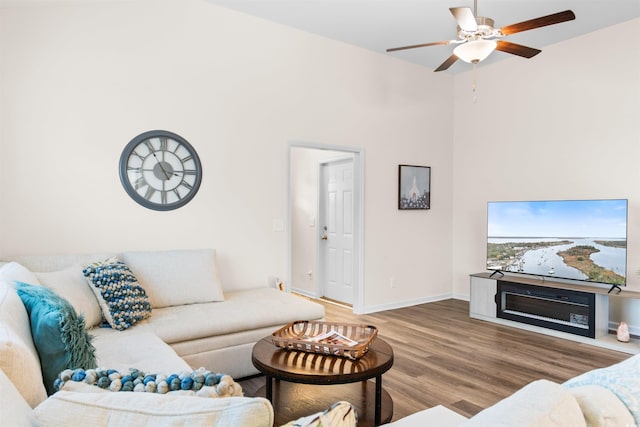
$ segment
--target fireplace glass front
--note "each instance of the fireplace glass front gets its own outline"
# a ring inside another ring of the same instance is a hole
[[[497,307],[497,317],[588,337],[595,338],[595,294],[572,290],[551,288],[519,283],[507,282],[498,280]]]

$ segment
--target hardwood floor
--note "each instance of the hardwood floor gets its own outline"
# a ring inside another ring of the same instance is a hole
[[[380,335],[393,347],[395,356],[394,367],[383,376],[383,385],[394,400],[394,421],[423,409],[441,404],[468,417],[506,397],[533,380],[542,378],[561,383],[572,377],[592,369],[606,366],[629,358],[628,354],[469,318],[469,302],[454,299],[365,315],[354,315],[349,308],[321,301],[325,306],[327,321],[371,324],[378,327]],[[240,381],[246,395],[250,396],[264,384],[264,377],[255,377]]]

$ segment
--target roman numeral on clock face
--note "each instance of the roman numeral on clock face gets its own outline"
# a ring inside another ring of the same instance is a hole
[[[153,196],[156,190],[153,187],[149,186],[148,187],[145,193],[144,198],[148,200],[150,200]]]
[[[140,187],[141,188],[148,184],[142,176],[138,178],[133,182],[133,186],[137,191]]]
[[[144,143],[145,147],[146,146],[150,153],[155,153],[156,150],[154,148],[151,142],[152,141],[146,140]]]

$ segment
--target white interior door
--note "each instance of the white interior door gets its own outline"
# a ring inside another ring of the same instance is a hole
[[[354,166],[353,157],[326,162],[320,164],[320,169],[319,237],[319,264],[320,280],[319,287],[322,296],[337,301],[349,304],[354,304],[354,287],[357,282],[357,269],[355,265],[354,246]]]

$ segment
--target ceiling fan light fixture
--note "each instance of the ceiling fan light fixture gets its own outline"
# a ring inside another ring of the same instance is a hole
[[[453,52],[458,58],[468,63],[477,63],[482,61],[488,57],[496,48],[497,44],[495,40],[489,40],[481,39],[467,42],[456,47]]]

